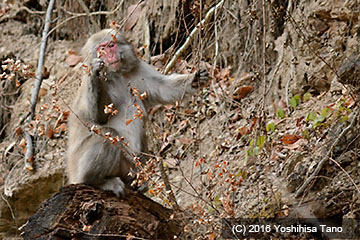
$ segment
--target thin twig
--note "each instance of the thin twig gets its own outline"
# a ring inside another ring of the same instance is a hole
[[[163,157],[160,157],[159,160],[159,167],[161,175],[161,177],[164,182],[165,187],[167,195],[167,196],[172,204],[174,209],[175,210],[179,210],[180,208],[178,204],[174,193],[171,187],[171,186],[168,175],[167,174],[165,170],[163,161]]]
[[[1,192],[0,195],[2,199],[7,205],[10,211],[10,212],[12,219],[14,219],[15,221],[16,218],[12,207],[6,197],[5,198]]]
[[[360,190],[353,179],[347,171],[346,173],[346,170],[342,167],[341,166],[338,162],[331,158],[328,158],[337,165],[345,174],[350,180],[354,186],[355,188],[358,192],[360,195]]]
[[[150,37],[151,39],[150,33],[150,29],[148,17],[148,11],[147,9],[146,14],[144,21],[144,32],[145,46],[144,51],[145,51],[144,55],[144,59],[149,63],[151,62],[150,49]]]
[[[221,1],[209,10],[205,16],[205,18],[196,25],[191,32],[187,38],[185,42],[176,52],[172,58],[166,66],[164,72],[166,75],[175,64],[177,60],[184,51],[189,47],[191,42],[194,38],[195,37],[197,32],[201,29],[201,27],[209,22],[215,11],[216,10],[217,10],[221,7],[224,2],[224,0],[221,0]]]
[[[32,140],[31,135],[27,132],[25,128],[22,128],[23,132],[25,136],[26,142],[26,150],[24,160],[24,168],[28,171],[33,171],[34,169],[33,162],[34,164],[34,153],[33,149],[34,149]]]
[[[217,9],[215,9],[215,21],[214,25],[215,31],[215,54],[213,66],[212,73],[211,87],[213,88],[213,92],[215,93],[216,98],[220,103],[220,99],[217,93],[215,86],[215,71],[217,63],[218,53],[219,53],[218,36],[218,32],[216,18],[217,20]]]
[[[314,171],[309,178],[307,178],[300,188],[297,191],[295,195],[295,197],[299,197],[310,184],[316,177],[322,168],[325,163],[330,157],[333,151],[333,150],[339,142],[342,137],[354,126],[357,118],[358,118],[360,110],[360,108],[359,108],[353,118],[351,122],[339,135],[331,146],[326,155],[321,160]]]
[[[283,34],[285,34],[285,37],[283,42],[282,45],[281,49],[279,49],[280,56],[278,61],[272,74],[271,73],[270,82],[268,86],[267,85],[267,90],[265,94],[266,95],[268,94],[272,87],[273,83],[273,81],[283,61],[284,54],[284,50],[285,44],[287,40],[288,36],[288,32],[287,31]]]
[[[100,26],[99,26],[95,20],[91,14],[90,16],[90,11],[86,5],[83,0],[78,0],[78,2],[89,18],[91,23],[93,24],[96,29],[96,32],[101,30]]]
[[[80,17],[89,16],[85,13],[75,13],[68,11],[64,9],[60,9],[63,11],[67,14],[72,15],[72,16],[62,21],[54,27],[48,32],[47,37],[56,30],[66,23],[76,18]],[[102,11],[92,12],[88,15],[90,16],[99,15],[109,15],[113,14],[119,10],[124,1],[125,0],[122,0],[114,10],[110,11]],[[40,45],[38,44],[33,48],[36,48]],[[24,56],[26,57],[30,54],[26,55]],[[30,53],[32,53],[31,51]]]
[[[263,35],[262,44],[263,42],[262,50],[263,60],[262,58],[263,78],[263,99],[261,115],[261,120],[264,124],[265,122],[265,108],[266,100],[265,100],[267,93],[266,88],[267,90],[267,86],[266,67],[266,11],[265,0],[262,0],[262,11]]]
[[[62,10],[66,13],[75,17],[89,16],[100,15],[110,15],[116,13],[120,8],[124,1],[125,0],[122,0],[114,10],[108,11],[102,11],[90,12],[89,14],[85,13],[76,13],[63,9]]]
[[[1,23],[7,20],[15,18],[20,12],[24,10],[31,14],[39,14],[37,15],[45,14],[45,12],[41,11],[33,11],[28,8],[24,6],[23,6],[19,8],[14,12],[13,13],[4,15],[0,17],[0,23]]]
[[[289,106],[289,88],[291,80],[293,80],[295,77],[295,66],[293,61],[294,59],[294,54],[293,50],[291,46],[288,46],[289,50],[290,48],[291,58],[291,62],[290,69],[291,69],[290,73],[290,77],[287,82],[285,88],[285,94],[286,106]]]

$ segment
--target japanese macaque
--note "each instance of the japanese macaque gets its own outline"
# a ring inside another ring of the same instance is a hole
[[[82,53],[85,64],[89,66],[89,73],[82,79],[82,83],[72,106],[72,111],[69,121],[69,133],[67,157],[67,169],[70,184],[82,183],[112,191],[118,196],[124,197],[124,191],[125,185],[130,185],[134,178],[135,165],[133,158],[147,151],[146,146],[144,127],[144,120],[148,109],[157,104],[174,103],[185,95],[193,92],[195,88],[208,80],[207,72],[203,70],[192,74],[179,74],[163,75],[137,57],[129,43],[116,30],[106,29],[91,36],[83,48]],[[113,143],[103,136],[120,137],[125,145],[121,143]],[[118,114],[106,114],[105,107],[110,105]],[[138,95],[133,93],[138,91]]]

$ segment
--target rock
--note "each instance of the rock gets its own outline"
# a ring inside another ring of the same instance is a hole
[[[360,55],[356,55],[354,54],[344,60],[339,69],[338,72],[340,79],[339,81],[344,84],[349,85],[357,89],[359,88],[360,84]]]
[[[29,181],[25,184],[19,185],[12,191],[5,191],[0,201],[0,239],[12,236],[18,232],[17,228],[26,222],[28,218],[36,212],[43,201],[53,195],[62,186],[64,178],[63,172],[60,171],[46,176],[42,176],[32,181]]]

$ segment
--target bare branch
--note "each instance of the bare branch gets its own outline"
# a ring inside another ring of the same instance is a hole
[[[86,5],[83,0],[78,0],[79,3],[89,18],[91,23],[93,24],[96,29],[96,32],[101,30],[99,25],[97,23],[92,15],[90,15],[90,11]]]
[[[36,79],[30,102],[31,110],[31,118],[33,118],[35,113],[35,110],[37,102],[38,95],[43,78],[42,75],[42,68],[44,64],[45,53],[47,41],[47,34],[49,30],[50,26],[51,19],[51,15],[55,0],[50,0],[46,14],[45,20],[45,24],[44,29],[42,33],[42,38],[40,48],[40,52],[36,74]]]
[[[47,10],[45,18],[45,24],[44,29],[42,34],[42,38],[40,48],[40,52],[37,69],[36,74],[36,78],[30,102],[30,115],[25,122],[27,125],[34,116],[39,92],[42,82],[43,78],[42,73],[42,69],[44,62],[45,54],[47,39],[47,34],[49,30],[50,26],[51,19],[51,15],[55,0],[50,0]],[[34,152],[32,140],[30,135],[24,127],[23,131],[26,139],[27,145],[25,156],[25,169],[33,171]]]
[[[225,0],[221,0],[221,1],[209,10],[205,16],[204,19],[199,22],[194,28],[186,40],[182,47],[180,47],[169,62],[165,68],[164,73],[166,75],[175,64],[177,60],[180,56],[189,46],[191,42],[194,38],[201,27],[202,26],[208,23],[215,12],[215,10],[217,10],[223,5],[224,1]]]

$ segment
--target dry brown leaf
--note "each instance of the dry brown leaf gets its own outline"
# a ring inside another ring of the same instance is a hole
[[[117,21],[112,21],[109,25],[110,27],[116,30],[119,30],[123,27],[116,22]]]
[[[217,71],[219,70],[215,71],[215,77],[216,79],[225,80],[229,78],[230,78],[231,66],[226,67],[228,68],[224,68],[219,71]]]
[[[69,51],[68,54],[68,56],[65,61],[70,67],[74,67],[76,65],[80,62],[83,61],[82,57],[78,55],[74,52],[73,51]]]
[[[137,4],[129,6],[127,12],[128,16],[129,16],[124,25],[125,30],[127,31],[131,29],[136,23],[141,14],[141,6]]]
[[[304,116],[303,116],[299,118],[297,118],[296,126],[299,127],[301,126],[301,122],[304,118]]]
[[[15,131],[16,135],[16,136],[20,136],[22,133],[22,129],[23,128],[19,127],[18,128],[17,127]]]
[[[292,144],[286,145],[288,146],[283,146],[283,148],[291,150],[294,150],[299,148],[309,142],[307,141],[309,140],[303,139],[299,139],[298,141]]]
[[[238,129],[238,134],[236,140],[239,140],[241,136],[246,135],[248,135],[250,133],[250,129],[247,127],[245,126]]]
[[[46,135],[49,139],[53,138],[54,132],[52,128],[50,127],[48,127],[46,131]]]
[[[354,105],[355,105],[356,102],[355,101],[352,97],[348,97],[344,100],[346,100],[345,105],[350,108],[351,107]]]
[[[42,78],[44,79],[48,79],[50,74],[48,70],[45,66],[42,66]]]
[[[186,109],[185,108],[184,113],[190,115],[194,115],[197,111],[192,109]]]
[[[164,106],[162,105],[158,105],[154,106],[151,110],[149,114],[150,115],[152,116],[153,115]]]
[[[285,109],[287,106],[284,100],[281,99],[278,104],[279,108],[281,108]]]
[[[126,122],[126,126],[128,126],[133,120],[132,119],[128,119]]]
[[[63,114],[61,121],[66,122],[70,114],[70,111],[68,110],[66,111],[64,111]]]
[[[250,127],[250,131],[255,127],[258,119],[259,118],[255,117],[252,119],[252,123]]]
[[[296,142],[303,137],[300,136],[298,135],[286,135],[282,137],[281,140],[284,144],[292,144]]]
[[[214,232],[212,233],[207,235],[207,239],[210,240],[215,240],[216,238],[216,233]]]
[[[233,95],[233,99],[235,100],[239,100],[245,98],[253,89],[253,87],[251,86],[244,86],[237,89]]]
[[[192,143],[192,139],[187,137],[182,137],[184,138],[178,138],[177,140],[181,141],[179,142],[185,145],[188,145]]]
[[[39,99],[44,96],[48,93],[48,90],[44,88],[40,88],[38,95],[38,97]]]
[[[90,230],[91,226],[89,225],[84,225],[82,230],[85,232],[91,231]]]
[[[57,133],[64,132],[67,130],[67,126],[66,123],[62,123],[61,125],[57,127],[55,132]]]

